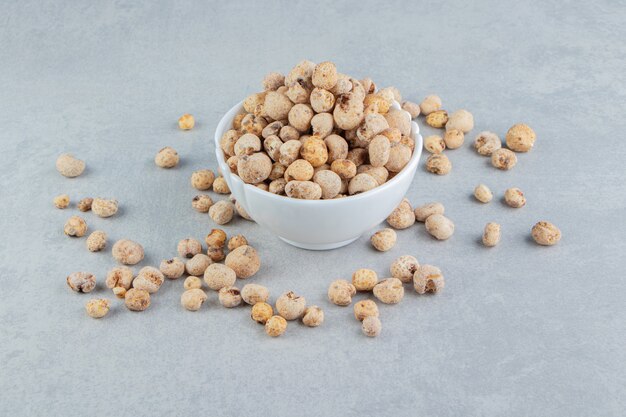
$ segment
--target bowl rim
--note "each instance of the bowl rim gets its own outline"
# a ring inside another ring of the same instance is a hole
[[[287,196],[275,194],[261,189],[251,184],[247,184],[238,176],[233,174],[225,161],[220,142],[223,134],[230,129],[225,129],[226,122],[231,122],[235,114],[240,114],[243,107],[243,99],[227,111],[220,120],[216,128],[214,137],[218,164],[222,171],[222,176],[228,176],[231,181],[236,181],[240,182],[242,186],[247,187],[249,191],[280,202],[287,202],[298,205],[321,205],[328,206],[340,204],[350,201],[355,201],[366,199],[393,187],[411,172],[414,165],[417,165],[422,154],[423,140],[419,131],[419,127],[411,118],[411,134],[415,142],[415,147],[412,156],[403,169],[399,172],[390,180],[385,183],[365,192],[340,198],[312,200],[291,198]],[[395,108],[401,109],[399,104],[394,100]],[[231,113],[235,113],[232,118],[226,119]],[[418,126],[417,130],[414,132],[413,125]]]

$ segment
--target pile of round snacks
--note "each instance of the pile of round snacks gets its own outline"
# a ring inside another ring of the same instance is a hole
[[[236,117],[231,128],[221,138],[221,147],[230,169],[244,181],[272,193],[300,199],[333,199],[366,192],[384,183],[403,169],[411,158],[415,145],[411,135],[411,118],[420,111],[416,104],[403,101],[403,110],[393,107],[394,101],[402,102],[399,91],[392,87],[379,89],[369,77],[359,80],[338,72],[333,62],[314,63],[306,60],[299,63],[286,76],[270,73],[263,82],[264,91],[250,95],[242,102],[245,112]]]
[[[269,73],[263,81],[264,91],[248,96],[243,103],[245,112],[234,119],[232,128],[221,139],[221,147],[231,171],[244,181],[270,193],[303,199],[333,199],[366,192],[386,182],[403,169],[412,157],[415,145],[411,137],[411,120],[423,115],[428,126],[444,130],[443,134],[426,136],[423,147],[431,154],[425,162],[426,171],[445,176],[453,167],[445,152],[462,147],[465,137],[474,127],[474,116],[465,109],[447,113],[439,96],[429,95],[419,104],[404,100],[394,87],[378,89],[369,77],[359,80],[337,72],[334,63],[302,61],[287,74]],[[110,246],[111,256],[119,264],[109,269],[104,284],[130,311],[145,311],[166,282],[182,279],[180,301],[181,309],[200,312],[211,296],[227,309],[249,307],[251,320],[262,325],[266,334],[274,338],[284,334],[290,322],[299,321],[305,327],[317,327],[323,324],[326,315],[320,306],[307,304],[305,297],[293,291],[282,292],[271,304],[269,288],[255,283],[237,284],[256,275],[262,266],[259,254],[245,236],[214,228],[201,240],[191,237],[180,240],[176,247],[176,256],[161,261],[158,267],[145,265],[135,273],[132,267],[145,260],[144,246],[132,240],[120,238],[109,245],[109,236],[102,230],[88,231],[87,220],[74,214],[65,223],[63,232],[74,239],[86,236],[85,245],[89,252],[103,252]],[[372,269],[359,269],[352,274],[351,280],[339,279],[332,282],[327,291],[328,301],[338,306],[350,306],[356,297],[353,312],[365,336],[376,337],[382,332],[381,310],[404,301],[406,285],[419,294],[440,293],[446,284],[439,267],[419,263],[415,256],[405,255],[396,258],[383,279]],[[396,230],[410,229],[415,223],[423,223],[425,231],[436,240],[447,240],[454,234],[455,224],[446,216],[443,204],[434,202],[415,207],[405,197],[386,219],[388,227],[376,231],[369,239],[373,248],[381,252],[392,251],[398,238]],[[199,213],[207,213],[216,225],[228,224],[236,216],[251,220],[241,205],[230,195],[228,199],[216,200],[205,191],[228,196],[230,191],[224,176],[209,169],[198,169],[191,174],[191,187],[202,192],[192,198],[192,208]],[[493,167],[507,171],[518,164],[517,153],[531,151],[536,139],[535,132],[526,124],[516,124],[507,131],[504,143],[494,132],[482,131],[475,138],[473,146],[479,155],[490,157]],[[76,202],[76,208],[86,216],[113,217],[118,211],[118,201],[112,198],[86,197]],[[550,222],[540,221],[532,227],[531,236],[539,246],[555,245],[561,238],[561,231]],[[79,270],[68,275],[65,282],[75,293],[90,293],[97,288],[96,275]],[[85,162],[69,154],[62,154],[56,161],[57,172],[69,179],[85,172]],[[93,298],[84,305],[88,317],[103,318],[115,305],[107,298]],[[520,189],[512,186],[502,193],[502,203],[518,210],[527,204],[526,194]],[[172,147],[163,147],[153,160],[161,168],[175,168],[181,157]],[[490,222],[483,227],[482,242],[487,248],[495,246],[501,241],[501,224]],[[486,184],[478,184],[472,193],[477,201],[487,205],[495,195]],[[67,193],[52,198],[57,209],[69,209],[72,200]],[[195,118],[185,113],[178,121],[179,129],[194,129]],[[401,103],[401,111],[393,102]]]

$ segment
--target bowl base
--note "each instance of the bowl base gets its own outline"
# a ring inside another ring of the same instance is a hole
[[[345,246],[357,240],[360,236],[354,238],[339,242],[317,244],[297,242],[279,236],[280,239],[289,244],[296,247],[309,250],[329,250],[334,249]]]

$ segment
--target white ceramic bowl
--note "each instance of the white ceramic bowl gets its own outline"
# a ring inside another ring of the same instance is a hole
[[[233,120],[236,115],[244,112],[241,102],[227,112],[218,124],[215,135],[215,145],[218,164],[234,197],[255,221],[289,244],[305,249],[318,250],[334,249],[348,244],[359,238],[362,234],[380,224],[397,206],[405,195],[414,177],[423,145],[418,125],[413,121],[411,134],[415,142],[415,150],[411,159],[403,170],[386,183],[367,192],[343,198],[328,200],[309,200],[295,199],[270,193],[245,183],[236,175],[231,173],[220,146],[220,139],[227,130],[231,129]],[[400,107],[394,102],[395,109]]]

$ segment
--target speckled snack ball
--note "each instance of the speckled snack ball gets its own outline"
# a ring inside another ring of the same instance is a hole
[[[514,124],[507,132],[505,137],[506,143],[508,148],[516,152],[527,152],[531,150],[536,140],[536,134],[527,124]]]
[[[114,199],[100,198],[94,198],[92,202],[91,209],[94,213],[100,217],[105,218],[111,217],[117,213],[118,209],[118,201]]]
[[[362,268],[354,272],[352,276],[352,283],[357,291],[371,291],[378,282],[378,277],[375,271],[370,269],[366,269]]]
[[[105,299],[91,299],[85,304],[85,308],[87,313],[90,317],[98,319],[103,317],[107,315],[110,309],[110,304],[109,300]]]
[[[181,258],[189,259],[193,258],[197,254],[202,253],[202,246],[201,242],[196,239],[192,238],[187,238],[178,242],[177,246],[177,250],[178,254]]]
[[[179,118],[178,122],[179,128],[183,130],[189,130],[193,128],[195,124],[195,120],[193,116],[190,114],[184,114]]]
[[[540,221],[534,225],[532,229],[531,234],[536,243],[543,246],[550,246],[554,245],[560,241],[561,237],[561,232],[558,227],[551,223],[546,221]]]
[[[304,313],[306,306],[306,301],[304,297],[298,295],[291,291],[284,293],[276,299],[276,309],[279,315],[288,320],[295,320],[300,318]]]
[[[229,287],[234,285],[236,281],[236,272],[226,265],[217,263],[213,263],[206,268],[204,272],[204,280],[209,288],[213,290],[218,291],[224,287]]]
[[[172,168],[178,165],[180,158],[176,150],[170,147],[165,147],[160,150],[155,157],[155,164],[162,168]]]
[[[386,220],[389,225],[393,228],[398,230],[405,229],[411,226],[415,223],[415,216],[412,208],[409,201],[405,198],[387,218]]]
[[[272,170],[272,160],[264,153],[258,152],[253,154],[240,156],[237,163],[237,175],[245,182],[249,184],[259,184],[268,178]]]
[[[203,290],[196,288],[184,291],[181,297],[181,305],[186,309],[190,311],[198,311],[207,299],[207,294]]]
[[[242,297],[238,288],[231,286],[223,287],[219,290],[218,294],[218,298],[221,305],[227,308],[232,308],[240,305],[242,301]]]
[[[445,154],[433,154],[428,157],[426,164],[426,170],[431,173],[438,175],[446,175],[450,172],[452,168],[452,164],[448,158]]]
[[[502,144],[500,139],[495,133],[487,131],[483,131],[477,135],[474,141],[474,147],[479,154],[485,156],[491,156],[494,151],[501,148]]]
[[[428,114],[425,119],[426,123],[430,126],[436,128],[444,128],[448,121],[448,115],[447,111],[443,110],[437,110]]]
[[[284,85],[285,77],[283,74],[276,72],[269,72],[264,78],[262,84],[265,91],[275,91],[280,87]]]
[[[336,85],[338,77],[336,67],[334,63],[327,61],[316,65],[313,71],[312,78],[312,83],[315,87],[322,88],[328,90],[332,89]]]
[[[235,212],[235,208],[234,204],[229,201],[221,200],[212,205],[209,210],[209,215],[214,222],[219,225],[223,225],[229,223],[232,219]]]
[[[402,284],[402,281],[397,278],[386,278],[378,283],[373,289],[373,293],[376,298],[380,301],[386,304],[395,304],[399,303],[402,299],[404,295],[404,288]]]
[[[261,142],[258,136],[251,133],[247,133],[238,138],[233,148],[235,155],[240,156],[246,155],[250,155],[261,150]]]
[[[440,269],[434,266],[425,264],[426,265],[421,265],[415,273],[413,279],[414,288],[416,292],[420,294],[440,292],[445,286],[445,281]]]
[[[180,278],[183,274],[185,270],[185,263],[181,259],[177,258],[172,258],[167,260],[163,260],[160,264],[159,269],[167,279],[176,279]]]
[[[370,240],[373,247],[378,251],[385,252],[393,248],[395,245],[397,238],[396,232],[392,229],[388,228],[374,232]]]
[[[70,199],[69,195],[65,194],[64,194],[56,196],[53,200],[53,202],[56,208],[60,209],[64,209],[68,207],[70,203]]]
[[[73,291],[85,293],[89,293],[95,288],[96,284],[96,278],[93,274],[86,272],[75,272],[66,277],[66,281],[68,285]]]
[[[248,245],[248,242],[246,238],[242,235],[235,235],[230,238],[227,246],[229,251],[231,251],[241,246]]]
[[[428,217],[425,222],[425,226],[428,233],[434,237],[439,240],[445,240],[449,238],[453,235],[455,227],[453,222],[445,216],[439,214],[435,214]]]
[[[134,276],[133,271],[129,267],[123,266],[119,266],[111,269],[107,274],[106,278],[105,283],[108,288],[112,289],[113,293],[119,298],[124,298],[126,291],[131,287]]]
[[[125,304],[128,309],[132,311],[144,311],[149,307],[151,302],[150,295],[147,291],[140,289],[135,288],[131,288],[126,292],[125,297]]]
[[[321,199],[322,195],[322,190],[319,184],[311,181],[294,181],[296,180],[287,182],[285,187],[285,191],[286,195],[292,198],[300,199],[313,200],[317,200]]]
[[[419,267],[419,263],[417,259],[410,255],[404,255],[399,257],[391,264],[390,269],[391,276],[394,278],[398,278],[401,281],[405,283],[411,281],[415,272]]]
[[[195,255],[190,259],[186,261],[185,268],[187,274],[195,276],[200,276],[204,274],[207,267],[213,263],[212,259],[207,255],[200,253]]]
[[[183,288],[186,290],[197,288],[200,289],[202,288],[202,281],[199,277],[193,276],[189,276],[184,280],[183,284]]]
[[[408,163],[410,160],[412,155],[412,151],[410,147],[400,142],[391,142],[390,146],[388,162],[384,165],[386,169],[391,172],[396,173],[400,172]]]
[[[213,184],[213,191],[219,194],[229,194],[230,190],[226,181],[224,177],[219,177],[217,178],[216,178]]]
[[[362,323],[362,331],[366,336],[371,337],[377,337],[380,333],[382,329],[382,325],[380,320],[378,317],[370,316],[364,319]]]
[[[259,302],[254,304],[251,310],[251,318],[258,323],[265,324],[273,315],[273,309],[271,305],[265,302]]]
[[[495,246],[499,243],[501,234],[501,226],[496,223],[491,222],[487,223],[484,229],[482,240],[483,245],[487,247],[491,247]]]
[[[370,300],[363,300],[358,302],[354,306],[354,316],[358,321],[362,321],[366,318],[371,316],[375,317],[379,317],[379,312],[378,307],[374,301]]]
[[[452,149],[456,149],[462,146],[464,142],[464,134],[461,130],[457,129],[449,129],[444,134],[443,139],[447,148]]]
[[[213,184],[215,179],[215,175],[212,170],[205,169],[203,170],[198,170],[193,172],[191,178],[191,185],[196,189],[204,191],[205,190],[209,190]]]
[[[197,211],[201,213],[208,213],[209,209],[213,205],[213,201],[210,196],[204,194],[200,194],[193,197],[192,202],[192,207]]]
[[[404,101],[401,106],[403,110],[407,111],[410,115],[412,119],[413,119],[417,118],[420,114],[421,112],[420,107],[418,104],[408,101]]]
[[[82,198],[78,203],[77,207],[81,212],[85,212],[90,211],[92,206],[93,198]]]
[[[446,148],[446,144],[442,137],[438,135],[432,135],[424,138],[424,148],[429,152],[433,154],[441,154]]]
[[[89,236],[86,241],[87,249],[91,252],[97,252],[102,250],[106,247],[107,237],[106,233],[102,231],[93,231]]]
[[[138,272],[137,277],[132,281],[133,288],[144,290],[151,294],[157,292],[160,288],[164,281],[164,276],[159,269],[152,267],[148,266],[143,268]]]
[[[501,148],[494,151],[491,156],[491,162],[494,167],[501,170],[510,170],[516,165],[517,161],[517,157],[513,151],[507,149]]]
[[[142,246],[138,243],[131,240],[126,239],[122,239],[117,241],[112,248],[112,255],[114,259],[123,264],[128,265],[134,265],[140,262],[144,257],[144,250]]]
[[[324,313],[322,309],[315,305],[313,305],[306,308],[302,317],[302,322],[305,326],[310,327],[317,327],[321,325],[324,321]]]
[[[82,174],[85,169],[85,162],[81,160],[76,158],[70,154],[61,154],[58,158],[56,162],[56,168],[59,173],[64,176],[69,178],[73,178],[78,176]]]
[[[434,214],[439,214],[443,215],[445,211],[443,204],[436,202],[432,202],[416,208],[414,212],[416,220],[419,222],[424,222],[430,216]]]
[[[360,173],[350,180],[348,186],[348,195],[354,195],[369,191],[377,187],[378,183],[374,177],[366,173]]]
[[[493,195],[491,191],[487,186],[483,184],[480,184],[474,188],[474,196],[479,202],[484,203],[488,203],[493,199]]]
[[[505,203],[509,206],[513,208],[519,208],[523,207],[526,203],[526,198],[523,192],[518,188],[510,188],[505,191],[504,197]]]
[[[265,330],[268,335],[272,337],[277,337],[281,335],[286,331],[287,327],[287,322],[282,316],[276,315],[271,317],[266,321],[265,326]]]
[[[329,287],[328,292],[328,297],[330,301],[334,304],[341,306],[346,306],[350,304],[352,300],[352,296],[356,295],[356,289],[354,285],[347,281],[342,279],[339,279],[332,282]]]
[[[232,251],[226,256],[225,265],[229,267],[235,272],[237,277],[243,279],[251,277],[259,270],[261,265],[259,256],[256,250],[251,246],[245,245],[239,247]]]
[[[254,305],[261,302],[266,302],[269,298],[270,294],[268,289],[266,287],[256,284],[246,284],[241,291],[241,295],[244,302],[250,305]]]
[[[74,237],[80,237],[84,236],[88,228],[87,224],[84,219],[78,216],[71,216],[67,221],[64,226],[64,232],[67,236]]]
[[[435,95],[428,95],[420,104],[420,109],[422,114],[426,116],[435,111],[439,110],[442,106],[442,102],[439,96]]]
[[[446,124],[446,130],[453,130],[455,129],[465,133],[469,132],[473,129],[474,125],[473,115],[467,110],[462,109],[456,111],[449,115],[448,120]]]
[[[384,167],[389,161],[391,154],[391,143],[387,137],[381,134],[373,137],[369,144],[368,148],[368,152],[369,162],[372,167]]]
[[[308,162],[312,167],[316,168],[321,166],[327,162],[328,158],[328,151],[326,143],[321,139],[315,136],[312,136],[304,141],[300,150],[301,155],[304,161]],[[298,160],[293,162],[294,163],[300,161]],[[293,163],[289,166],[293,166]]]

